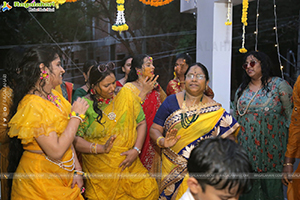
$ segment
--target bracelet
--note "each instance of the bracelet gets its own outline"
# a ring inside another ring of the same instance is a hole
[[[91,150],[92,153],[97,154],[97,145],[99,144],[95,143],[92,143]]]
[[[93,153],[92,148],[92,147],[94,144],[95,143],[91,143],[90,146],[90,153],[92,154]]]
[[[132,149],[135,149],[138,153],[139,155],[141,152],[141,150],[139,148],[135,147]]]
[[[86,116],[83,114],[79,114],[74,111],[72,111],[69,115],[68,119],[75,118],[81,119],[80,120],[82,123],[83,121],[84,120]]]
[[[82,172],[84,171],[74,170],[74,175],[80,175],[84,177],[86,177],[86,173]]]
[[[163,138],[165,137],[161,136],[157,138],[156,143],[158,147],[163,148],[163,146],[159,144],[159,141]]]
[[[284,163],[283,166],[293,166],[293,164],[291,163]]]
[[[139,104],[143,105],[144,104],[144,100],[139,102],[141,103]]]

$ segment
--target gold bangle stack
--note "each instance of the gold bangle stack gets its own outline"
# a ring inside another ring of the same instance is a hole
[[[156,143],[159,148],[165,148],[163,146],[159,144],[159,141],[163,138],[165,137],[161,136],[157,138]]]
[[[95,143],[92,143],[90,146],[90,153],[95,154],[97,154],[97,145],[99,144]]]
[[[293,166],[293,164],[291,163],[284,163],[283,166]]]

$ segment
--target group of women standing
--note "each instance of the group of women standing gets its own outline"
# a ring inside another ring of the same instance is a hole
[[[15,172],[11,193],[11,199],[37,199],[45,197],[49,199],[63,198],[68,199],[84,199],[82,193],[86,199],[179,199],[187,189],[187,162],[191,151],[199,141],[211,137],[226,137],[239,142],[247,151],[255,172],[281,172],[283,165],[290,166],[284,158],[287,142],[289,122],[292,109],[292,89],[284,80],[272,76],[270,59],[262,52],[251,52],[245,58],[245,78],[236,94],[235,100],[234,117],[225,111],[220,104],[213,100],[213,91],[208,87],[209,75],[205,66],[200,63],[193,63],[187,54],[178,55],[175,62],[176,77],[169,83],[167,91],[168,97],[157,82],[158,77],[154,73],[153,58],[147,55],[140,55],[124,59],[125,78],[117,82],[114,73],[115,63],[98,64],[94,62],[87,63],[86,71],[86,84],[77,93],[72,106],[54,88],[62,83],[63,70],[58,52],[52,48],[34,47],[26,51],[19,66],[14,84],[18,86],[13,88],[13,100],[10,109],[9,136],[15,138],[11,141],[9,172]],[[254,185],[253,193],[241,197],[245,199],[281,199],[282,193],[280,179],[259,180]],[[76,152],[82,155],[82,166],[78,160]]]

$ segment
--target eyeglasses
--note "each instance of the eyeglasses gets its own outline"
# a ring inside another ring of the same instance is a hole
[[[194,79],[195,76],[196,78],[196,79],[200,80],[205,79],[205,75],[199,74],[194,75],[196,74],[187,74],[186,77],[186,79]]]
[[[115,69],[115,64],[112,62],[110,62],[106,64],[101,64],[97,66],[99,67],[97,67],[99,71],[99,72],[104,73],[106,70],[107,72],[107,69],[111,71]]]
[[[252,67],[254,67],[257,62],[258,61],[251,61],[248,63],[244,63],[242,66],[243,69],[246,70],[248,66],[248,64]]]

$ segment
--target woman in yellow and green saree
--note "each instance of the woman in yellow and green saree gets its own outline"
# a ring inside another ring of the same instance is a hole
[[[186,182],[188,177],[187,172],[187,162],[191,151],[200,140],[211,137],[227,137],[234,140],[239,130],[239,125],[236,120],[221,107],[221,105],[205,95],[204,92],[207,87],[209,80],[209,76],[206,67],[199,63],[190,65],[185,75],[185,91],[179,93],[175,95],[170,95],[163,103],[157,112],[152,126],[150,130],[151,139],[156,142],[157,145],[162,148],[162,181],[160,189],[160,200],[178,199],[184,194],[188,187]]]
[[[90,87],[90,93],[83,98],[88,102],[90,106],[86,113],[87,119],[85,123],[81,124],[74,144],[77,151],[82,152],[83,171],[87,173],[87,178],[85,182],[86,189],[85,196],[88,200],[105,199],[115,200],[116,199],[148,199],[150,200],[158,198],[158,187],[154,178],[150,177],[147,170],[141,162],[138,156],[142,148],[146,133],[146,127],[145,116],[137,96],[132,94],[128,88],[122,88],[118,94],[114,97],[114,92],[116,85],[116,79],[113,73],[114,63],[109,63],[105,65],[94,66],[91,70],[89,79]]]

